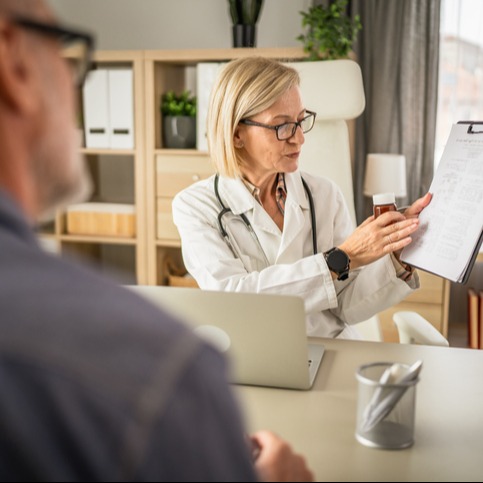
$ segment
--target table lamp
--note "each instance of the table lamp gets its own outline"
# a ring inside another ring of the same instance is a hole
[[[364,195],[369,196],[380,193],[388,193],[393,192],[396,197],[407,197],[406,176],[406,160],[404,155],[383,153],[372,153],[367,155],[366,167],[363,191]]]

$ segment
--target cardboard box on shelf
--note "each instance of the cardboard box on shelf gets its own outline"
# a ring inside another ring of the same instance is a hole
[[[134,205],[128,204],[106,203],[81,203],[83,204],[71,205],[67,210],[67,233],[74,235],[97,236],[132,238],[136,236],[135,211]]]

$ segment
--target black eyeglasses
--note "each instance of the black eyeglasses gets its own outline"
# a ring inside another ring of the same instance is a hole
[[[287,140],[293,137],[296,133],[297,127],[301,128],[304,134],[308,132],[313,128],[315,121],[316,113],[312,111],[306,110],[307,115],[301,120],[297,122],[288,122],[278,125],[273,126],[261,123],[247,119],[240,120],[240,123],[250,126],[256,126],[265,128],[270,129],[276,131],[277,140],[282,141]]]
[[[92,67],[92,59],[95,46],[95,41],[93,36],[89,33],[42,22],[28,18],[20,17],[15,17],[12,21],[17,25],[57,39],[62,44],[61,48],[62,54],[66,60],[68,60],[73,72],[74,81],[76,85],[80,87],[84,82],[88,73]]]

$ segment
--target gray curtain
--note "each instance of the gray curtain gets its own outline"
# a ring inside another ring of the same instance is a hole
[[[351,15],[359,14],[363,28],[354,47],[357,58],[362,70],[366,97],[366,110],[356,122],[356,138],[354,188],[357,219],[359,223],[371,213],[372,203],[362,192],[367,152],[397,153],[406,155],[407,169],[408,197],[398,203],[408,204],[424,194],[428,190],[433,173],[438,84],[440,9],[440,0],[351,0],[349,7]]]

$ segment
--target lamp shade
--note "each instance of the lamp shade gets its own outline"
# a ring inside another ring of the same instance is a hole
[[[365,196],[371,196],[375,194],[382,193],[393,192],[396,197],[404,197],[407,195],[406,178],[406,160],[404,155],[380,153],[367,154],[366,168],[363,192]]]

